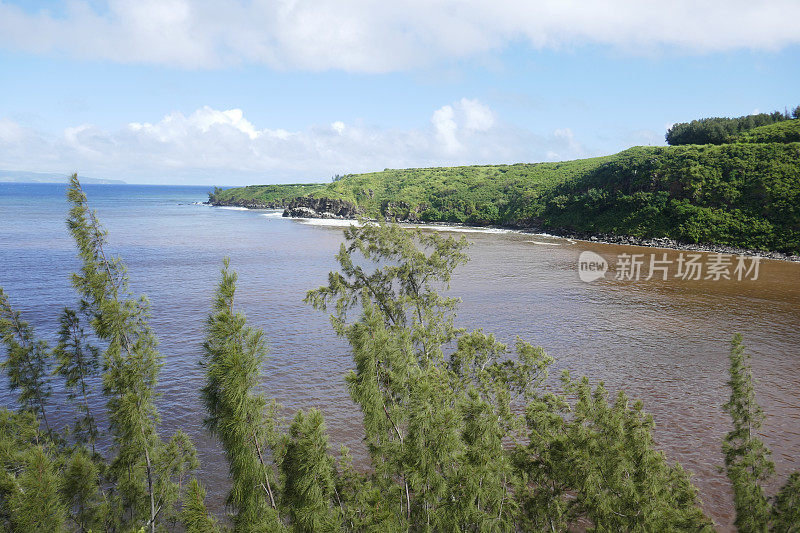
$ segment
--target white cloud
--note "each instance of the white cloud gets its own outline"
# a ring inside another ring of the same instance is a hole
[[[457,154],[463,151],[464,147],[458,137],[470,136],[476,133],[490,131],[495,124],[495,116],[489,107],[474,99],[463,98],[458,102],[452,105],[446,105],[435,111],[431,118],[436,133],[436,137],[446,154]]]
[[[490,129],[494,124],[494,115],[490,109],[485,105],[481,103],[476,99],[461,98],[460,104],[465,116],[465,128],[476,131],[484,131]]]
[[[0,119],[0,141],[4,144],[10,144],[20,142],[26,135],[25,129],[15,122],[7,118]]]
[[[462,149],[462,145],[458,140],[456,136],[458,125],[455,120],[453,107],[449,105],[445,105],[434,112],[431,120],[436,132],[436,138],[447,153],[455,153]]]
[[[134,132],[141,132],[147,135],[156,137],[163,143],[186,135],[187,130],[194,129],[206,134],[213,129],[222,132],[227,131],[231,132],[236,131],[243,133],[252,140],[264,133],[256,130],[252,123],[243,118],[243,113],[241,109],[235,109],[220,111],[205,106],[196,111],[188,118],[177,112],[169,114],[156,124],[144,123],[131,123],[127,126]],[[276,135],[281,135],[277,132],[267,132]]]
[[[345,128],[345,124],[341,121],[336,121],[331,124],[331,128],[335,131],[340,135],[344,132]]]
[[[8,118],[0,119],[0,168],[67,173],[76,171],[90,176],[148,181],[212,181],[216,183],[317,181],[337,173],[373,171],[387,168],[492,163],[534,162],[546,159],[570,159],[590,155],[567,128],[544,136],[503,122],[485,105],[477,100],[462,99],[433,111],[429,124],[406,130],[373,127],[359,122],[347,123],[339,121],[298,131],[259,127],[247,120],[240,109],[218,110],[205,106],[188,115],[173,111],[155,122],[132,122],[115,131],[109,131],[87,124],[67,128],[57,136],[47,135],[25,127]]]
[[[536,48],[558,48],[586,44],[608,45],[632,53],[666,47],[694,53],[747,49],[774,50],[800,42],[800,2],[793,0],[604,0],[589,2],[581,0],[409,0],[390,2],[363,0],[110,0],[103,3],[78,0],[66,3],[63,12],[27,11],[12,3],[0,1],[0,47],[38,53],[66,53],[79,58],[210,68],[243,62],[265,64],[278,68],[380,72],[400,70],[499,50],[513,42],[526,42]]]

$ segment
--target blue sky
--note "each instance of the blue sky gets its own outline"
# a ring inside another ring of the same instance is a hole
[[[413,1],[391,4],[344,0],[268,1],[11,2],[0,2],[0,169],[81,174],[144,183],[238,184],[325,181],[335,174],[415,166],[551,161],[608,154],[639,144],[663,144],[664,132],[672,123],[707,116],[734,116],[800,105],[800,43],[800,1],[779,0],[757,4],[735,0],[695,2],[533,0],[529,2]]]

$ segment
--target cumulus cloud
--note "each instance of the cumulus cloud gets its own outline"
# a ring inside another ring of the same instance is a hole
[[[452,106],[446,105],[434,112],[431,121],[435,129],[437,139],[444,150],[448,153],[456,153],[463,148],[456,136],[458,129],[458,125],[455,120],[455,114]]]
[[[795,0],[603,0],[588,2],[581,0],[407,0],[396,2],[376,2],[365,0],[115,0],[96,2],[73,0],[57,12],[26,10],[14,3],[0,0],[0,47],[39,53],[66,53],[79,58],[210,68],[241,62],[266,64],[278,68],[381,72],[407,69],[443,60],[463,58],[501,49],[513,42],[526,42],[536,48],[557,48],[585,44],[605,45],[631,52],[664,47],[692,53],[746,49],[773,50],[800,42],[800,3]]]
[[[488,107],[477,100],[464,98],[459,102],[465,117],[465,128],[476,131],[484,131],[490,129],[494,124],[494,114]]]
[[[428,124],[405,130],[374,127],[360,122],[347,123],[340,121],[296,131],[258,126],[249,121],[241,109],[218,110],[205,106],[188,115],[172,112],[153,122],[131,122],[112,132],[87,123],[67,128],[58,135],[47,135],[25,127],[8,118],[0,119],[0,168],[61,172],[77,171],[90,176],[148,181],[213,181],[217,183],[254,182],[319,181],[338,173],[371,171],[392,168],[489,163],[507,163],[579,158],[590,154],[567,128],[542,135],[516,127],[499,119],[489,107],[479,101],[465,98],[434,110]]]

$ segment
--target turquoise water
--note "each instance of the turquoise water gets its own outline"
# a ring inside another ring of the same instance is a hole
[[[729,393],[725,387],[728,343],[733,332],[742,332],[753,359],[759,398],[769,418],[763,432],[775,455],[780,480],[800,466],[800,370],[800,264],[765,262],[758,283],[664,282],[623,283],[609,279],[588,284],[579,281],[575,264],[581,251],[590,250],[609,256],[634,249],[507,232],[462,232],[470,241],[470,263],[460,269],[453,280],[452,294],[463,299],[457,322],[466,328],[483,327],[512,345],[517,334],[543,347],[556,358],[554,376],[564,369],[602,379],[612,391],[622,387],[654,413],[658,445],[693,473],[709,512],[722,526],[730,525],[731,511],[728,483],[716,468],[723,463],[718,445],[729,424],[721,408]],[[342,378],[352,364],[345,344],[334,336],[326,317],[301,302],[306,291],[324,283],[342,239],[340,227],[280,218],[280,213],[217,208],[198,204],[206,199],[207,187],[86,185],[86,194],[109,233],[109,250],[125,259],[134,292],[148,294],[152,304],[152,320],[164,358],[159,387],[164,432],[184,428],[198,445],[202,467],[201,475],[217,510],[224,499],[227,470],[217,447],[202,428],[203,411],[198,398],[203,376],[198,365],[204,325],[224,256],[240,274],[237,303],[254,325],[263,328],[271,346],[271,356],[264,368],[263,391],[283,404],[288,417],[301,408],[322,407],[334,444],[347,443],[362,458],[360,415],[348,397]],[[14,305],[43,337],[52,339],[62,307],[77,303],[67,275],[79,267],[64,221],[67,211],[64,185],[0,184],[0,282]],[[14,396],[0,380],[0,405],[13,406]],[[58,418],[63,425],[71,414],[62,407]],[[100,407],[104,399],[95,393],[92,401]]]

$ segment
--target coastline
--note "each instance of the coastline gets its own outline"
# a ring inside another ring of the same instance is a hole
[[[667,237],[643,238],[626,235],[602,234],[587,234],[551,229],[545,231],[540,228],[509,225],[473,225],[443,222],[427,222],[406,219],[396,221],[399,223],[420,226],[430,226],[510,231],[525,234],[542,234],[577,241],[596,243],[660,248],[684,251],[717,253],[746,256],[759,256],[766,259],[794,262],[800,262],[800,256],[780,252],[742,248],[728,245],[716,244],[684,243]],[[204,204],[215,207],[238,207],[250,210],[284,210],[282,217],[302,220],[325,219],[358,222],[357,218],[330,213],[319,213],[309,209],[302,209],[302,216],[298,216],[290,211],[290,206],[277,202],[266,203],[244,202],[219,203],[203,202]],[[364,218],[377,223],[378,219]]]
[[[594,235],[577,234],[569,232],[552,232],[552,235],[567,238],[578,241],[607,244],[662,248],[683,251],[704,252],[746,256],[758,256],[762,258],[792,262],[800,262],[800,255],[793,255],[775,251],[770,251],[741,248],[729,245],[715,244],[683,243],[666,237],[660,238],[642,238],[631,236],[602,234]]]

